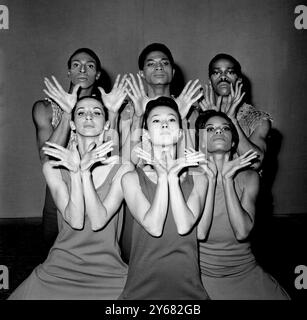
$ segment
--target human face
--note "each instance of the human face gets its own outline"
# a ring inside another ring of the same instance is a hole
[[[150,139],[154,145],[167,146],[176,144],[181,134],[181,130],[179,127],[179,121],[178,114],[174,110],[169,107],[165,106],[160,106],[153,109],[149,114],[147,121],[148,132]]]
[[[149,53],[146,58],[144,63],[144,67],[142,71],[140,71],[141,76],[143,77],[148,84],[157,85],[161,84],[162,85],[166,85],[171,83],[174,74],[174,70],[166,54],[162,52],[158,51],[154,51]]]
[[[213,64],[212,73],[210,76],[210,79],[212,83],[213,88],[216,94],[220,96],[227,96],[231,93],[231,89],[230,85],[232,84],[234,89],[237,80],[240,79],[237,74],[236,74],[234,69],[234,65],[230,60],[224,59],[220,59]]]
[[[91,56],[84,52],[81,52],[72,57],[71,64],[70,68],[68,72],[68,75],[73,85],[80,83],[82,88],[86,89],[92,87],[95,82],[99,78],[100,74],[97,70],[96,62]]]
[[[76,129],[76,133],[82,136],[91,137],[97,136],[102,133],[105,123],[105,117],[102,104],[98,101],[94,99],[90,98],[85,98],[78,102],[76,108],[74,112],[74,125],[72,129]]]
[[[231,150],[233,144],[232,141],[232,135],[231,128],[228,121],[222,117],[218,116],[214,116],[207,121],[204,129],[201,129],[202,135],[201,135],[203,140],[201,144],[204,149],[209,152],[227,152]]]

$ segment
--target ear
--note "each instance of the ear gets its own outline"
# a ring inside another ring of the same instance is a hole
[[[179,129],[178,138],[180,139],[183,135],[183,130],[181,129]]]
[[[145,78],[143,70],[139,70],[139,75],[143,78]]]
[[[101,72],[97,72],[95,79],[98,80],[100,78],[101,74]]]
[[[68,70],[67,75],[69,78],[71,74],[70,70]]]
[[[70,124],[71,130],[75,131],[76,129],[75,125],[73,121],[70,121]]]
[[[172,73],[173,78],[175,74],[175,68],[173,68]]]

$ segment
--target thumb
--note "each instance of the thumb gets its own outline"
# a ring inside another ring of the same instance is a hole
[[[99,92],[100,90],[101,96],[104,96],[106,94],[105,91],[102,87],[98,87]]]
[[[90,144],[87,150],[87,152],[89,152],[93,150],[96,146],[96,143],[94,142]]]
[[[225,162],[228,162],[229,161],[229,157],[230,157],[229,153],[226,153],[225,156]]]
[[[80,87],[81,87],[81,83],[80,83],[76,85],[75,85],[72,92],[73,95],[77,95],[77,93]]]

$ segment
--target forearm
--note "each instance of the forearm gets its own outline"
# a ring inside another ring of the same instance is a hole
[[[206,239],[210,226],[212,222],[213,216],[215,199],[216,183],[216,179],[209,179],[208,186],[205,203],[204,209],[200,221],[199,220],[197,231],[198,229],[198,238],[202,240]]]
[[[69,199],[68,203],[64,211],[63,216],[64,220],[69,223],[72,228],[77,229],[82,229],[84,224],[84,204],[82,187],[81,176],[79,171],[76,173],[70,172],[71,181],[71,185]]]
[[[106,209],[100,199],[93,184],[92,175],[89,171],[86,171],[81,173],[82,181],[82,185],[84,197],[85,210],[89,218],[91,225],[92,230],[96,231],[100,229],[107,223],[108,219],[108,214]]]
[[[233,179],[227,179],[223,178],[223,184],[226,206],[230,223],[234,232],[235,236],[239,241],[245,239],[249,234],[253,226],[253,221],[248,213],[242,206],[235,189]]]
[[[264,154],[263,150],[262,150],[247,137],[239,124],[237,120],[232,119],[233,122],[237,130],[239,137],[239,142],[237,150],[237,152],[239,156],[243,154],[252,149],[252,150],[256,151],[258,155],[257,162],[256,162],[251,166],[255,169],[258,169],[261,165],[263,158]]]
[[[182,193],[179,182],[179,178],[177,177],[169,177],[168,181],[169,185],[170,202],[175,223],[179,234],[183,235],[189,232],[194,225],[199,216],[199,212],[194,212],[190,209],[185,200]]]
[[[167,176],[163,177],[159,177],[153,202],[150,207],[145,213],[143,217],[141,217],[140,222],[147,231],[152,235],[156,237],[161,236],[167,213],[168,201],[168,187]]]

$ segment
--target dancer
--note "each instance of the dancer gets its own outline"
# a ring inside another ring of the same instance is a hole
[[[203,283],[211,299],[289,299],[288,295],[272,276],[267,273],[258,265],[252,252],[248,237],[254,225],[255,217],[255,205],[259,187],[259,176],[256,171],[248,169],[257,157],[257,152],[250,150],[235,159],[231,158],[237,149],[239,141],[239,135],[234,125],[226,114],[213,110],[209,110],[198,117],[196,124],[197,140],[201,151],[207,155],[206,165],[202,165],[208,180],[208,188],[204,211],[198,225],[198,237],[203,240],[199,242],[201,275]]]
[[[120,165],[118,155],[107,159],[107,154],[113,150],[113,141],[103,142],[106,121],[104,109],[101,102],[93,97],[83,97],[77,103],[73,111],[73,120],[70,125],[76,136],[68,149],[48,141],[43,149],[44,154],[57,159],[45,162],[43,166],[43,172],[58,210],[59,233],[44,263],[35,268],[31,275],[13,292],[9,299],[116,299],[120,294],[125,284],[127,273],[127,266],[121,259],[118,241],[121,225],[117,213],[123,198],[121,183],[121,178],[123,174],[132,169],[129,165]]]
[[[185,157],[176,159],[176,148],[182,132],[181,119],[177,105],[173,99],[168,97],[160,97],[147,103],[143,125],[146,135],[152,145],[153,156],[139,147],[136,151],[139,157],[144,160],[147,165],[139,167],[123,176],[122,183],[124,195],[129,210],[134,217],[132,229],[132,242],[127,283],[120,299],[207,299],[207,294],[201,283],[198,262],[197,238],[195,224],[202,210],[205,196],[206,182],[204,175],[192,176],[183,170],[191,166],[198,166],[199,155],[192,153]]]

